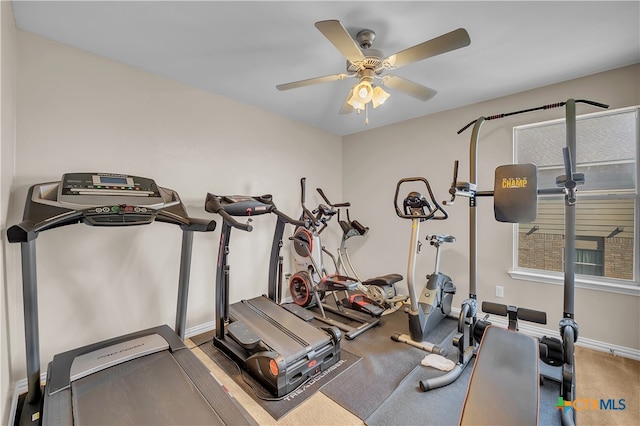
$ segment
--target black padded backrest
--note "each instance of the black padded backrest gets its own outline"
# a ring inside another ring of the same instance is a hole
[[[495,171],[494,196],[494,215],[496,220],[501,222],[516,223],[529,223],[535,221],[537,214],[537,167],[533,164],[528,163],[526,164],[514,164],[499,166]]]
[[[522,333],[495,326],[487,326],[480,345],[465,399],[460,422],[461,425],[513,425],[537,425],[539,408],[539,352],[537,339]]]

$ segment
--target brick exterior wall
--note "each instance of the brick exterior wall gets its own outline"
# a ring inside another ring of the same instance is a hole
[[[534,233],[528,236],[524,232],[519,232],[519,239],[518,266],[524,268],[563,272],[563,257],[564,239],[562,234],[546,234]],[[633,279],[633,238],[618,238],[604,238],[605,269],[604,273],[606,277],[630,280]]]
[[[629,280],[633,279],[633,238],[619,238],[613,237],[611,238],[605,238],[605,276],[615,278],[625,279]]]
[[[519,267],[562,272],[563,268],[563,235],[555,234],[546,234],[534,233],[528,236],[524,233],[519,233],[519,244],[518,263]]]

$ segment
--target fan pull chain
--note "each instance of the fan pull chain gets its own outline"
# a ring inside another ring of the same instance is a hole
[[[369,103],[365,104],[365,125],[368,125],[368,104]]]

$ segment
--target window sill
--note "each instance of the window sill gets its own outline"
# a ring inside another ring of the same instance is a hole
[[[636,296],[640,296],[640,287],[637,282],[612,279],[607,279],[607,281],[595,279],[590,279],[583,276],[576,276],[575,281],[575,287],[612,293]],[[543,273],[539,271],[529,270],[514,270],[509,272],[510,277],[515,279],[539,282],[557,285],[564,285],[564,278],[562,274]]]

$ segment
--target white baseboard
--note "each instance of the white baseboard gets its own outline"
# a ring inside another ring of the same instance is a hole
[[[608,353],[615,355],[640,361],[640,350],[621,346],[579,336],[576,345],[582,347]],[[545,336],[560,338],[559,330],[554,331],[522,321],[518,323],[519,331],[539,339]],[[500,326],[507,327],[508,323],[507,317],[491,315],[490,320],[492,323]],[[452,307],[452,315],[459,316],[460,308]]]
[[[580,337],[575,345],[640,361],[640,350],[612,344],[587,338]],[[525,322],[519,322],[519,331],[537,338],[541,338],[547,336],[559,338],[559,331],[554,332],[542,327],[535,326]],[[9,418],[9,425],[14,425],[15,412],[19,396],[27,391],[27,379],[25,378],[16,382],[11,404],[11,412]],[[185,337],[189,338],[215,329],[215,322],[212,321],[189,328],[185,330]],[[492,323],[500,326],[507,327],[508,323],[507,317],[493,316],[489,316]],[[461,308],[452,307],[451,317],[458,317]],[[41,375],[41,380],[43,384],[46,380],[46,372]]]
[[[185,338],[189,338],[207,332],[211,331],[215,329],[215,321],[210,321],[212,322],[209,322],[192,327],[185,330]]]

